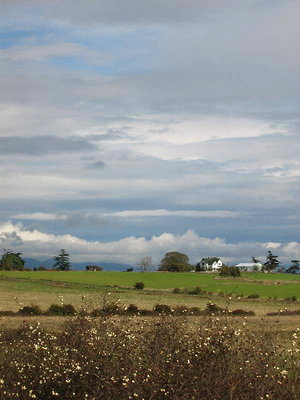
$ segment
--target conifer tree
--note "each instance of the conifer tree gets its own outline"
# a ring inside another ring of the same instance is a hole
[[[61,249],[58,256],[54,257],[55,262],[54,267],[55,267],[59,270],[64,271],[68,271],[71,269],[71,265],[69,259],[69,255],[66,251],[65,249]]]
[[[298,260],[291,260],[292,264],[287,270],[288,273],[297,273],[300,269],[300,261]]]
[[[268,272],[274,271],[279,265],[280,263],[278,260],[278,256],[273,255],[271,251],[268,251],[268,254],[266,258],[266,262],[264,264],[264,270]]]

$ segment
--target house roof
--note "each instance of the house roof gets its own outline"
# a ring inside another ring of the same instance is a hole
[[[214,262],[218,262],[220,259],[217,257],[209,257],[205,258],[202,258],[201,262],[203,262],[209,265],[212,265]]]
[[[263,265],[260,263],[240,263],[235,265],[237,267],[251,267]]]

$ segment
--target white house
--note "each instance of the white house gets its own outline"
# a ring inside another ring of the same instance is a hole
[[[218,271],[223,265],[223,263],[219,258],[215,257],[209,257],[205,258],[201,258],[203,259],[197,264],[196,269],[196,270],[201,271]]]
[[[258,271],[262,271],[263,265],[262,263],[240,263],[235,265],[235,267],[239,268],[242,271],[249,272]]]

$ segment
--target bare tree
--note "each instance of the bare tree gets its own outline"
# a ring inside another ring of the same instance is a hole
[[[153,269],[153,265],[152,258],[151,256],[144,256],[139,262],[137,266],[141,272],[147,272]]]

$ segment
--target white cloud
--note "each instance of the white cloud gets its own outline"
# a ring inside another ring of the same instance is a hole
[[[48,213],[40,212],[37,212],[33,213],[22,213],[18,214],[13,217],[14,219],[27,220],[47,221],[61,220],[65,220],[67,217],[67,215],[62,214]]]
[[[200,236],[190,230],[181,235],[169,233],[164,233],[158,236],[153,236],[149,239],[131,236],[117,241],[105,242],[84,240],[70,235],[57,235],[44,233],[35,229],[29,230],[20,223],[14,224],[10,222],[0,224],[0,241],[3,248],[10,248],[22,252],[25,257],[36,257],[42,259],[56,255],[61,248],[66,248],[70,254],[73,261],[108,261],[135,264],[143,255],[151,255],[157,264],[165,253],[171,251],[178,251],[186,253],[190,258],[190,262],[197,262],[201,258],[207,256],[217,256],[228,262],[233,263],[240,261],[246,261],[255,256],[261,259],[266,255],[268,248],[276,249],[276,253],[282,261],[286,261],[300,257],[300,246],[299,242],[281,243],[274,243],[273,248],[271,243],[253,242],[227,243],[224,239],[218,238],[212,239]]]
[[[104,216],[108,216],[128,218],[133,217],[156,217],[169,216],[180,217],[211,218],[231,218],[238,217],[241,213],[231,211],[221,210],[204,211],[192,210],[182,210],[174,211],[163,209],[158,209],[154,210],[127,210],[110,213],[104,214]]]
[[[165,217],[163,216],[172,217],[195,218],[236,218],[242,215],[241,213],[232,211],[222,210],[207,210],[203,211],[195,210],[180,210],[174,211],[163,209],[151,209],[146,210],[127,210],[112,212],[105,212],[101,213],[97,212],[83,212],[77,211],[68,214],[48,213],[43,212],[25,213],[20,213],[13,216],[14,220],[50,221],[75,221],[73,220],[87,221],[91,222],[92,220],[103,221],[104,217],[126,218],[145,217]]]

